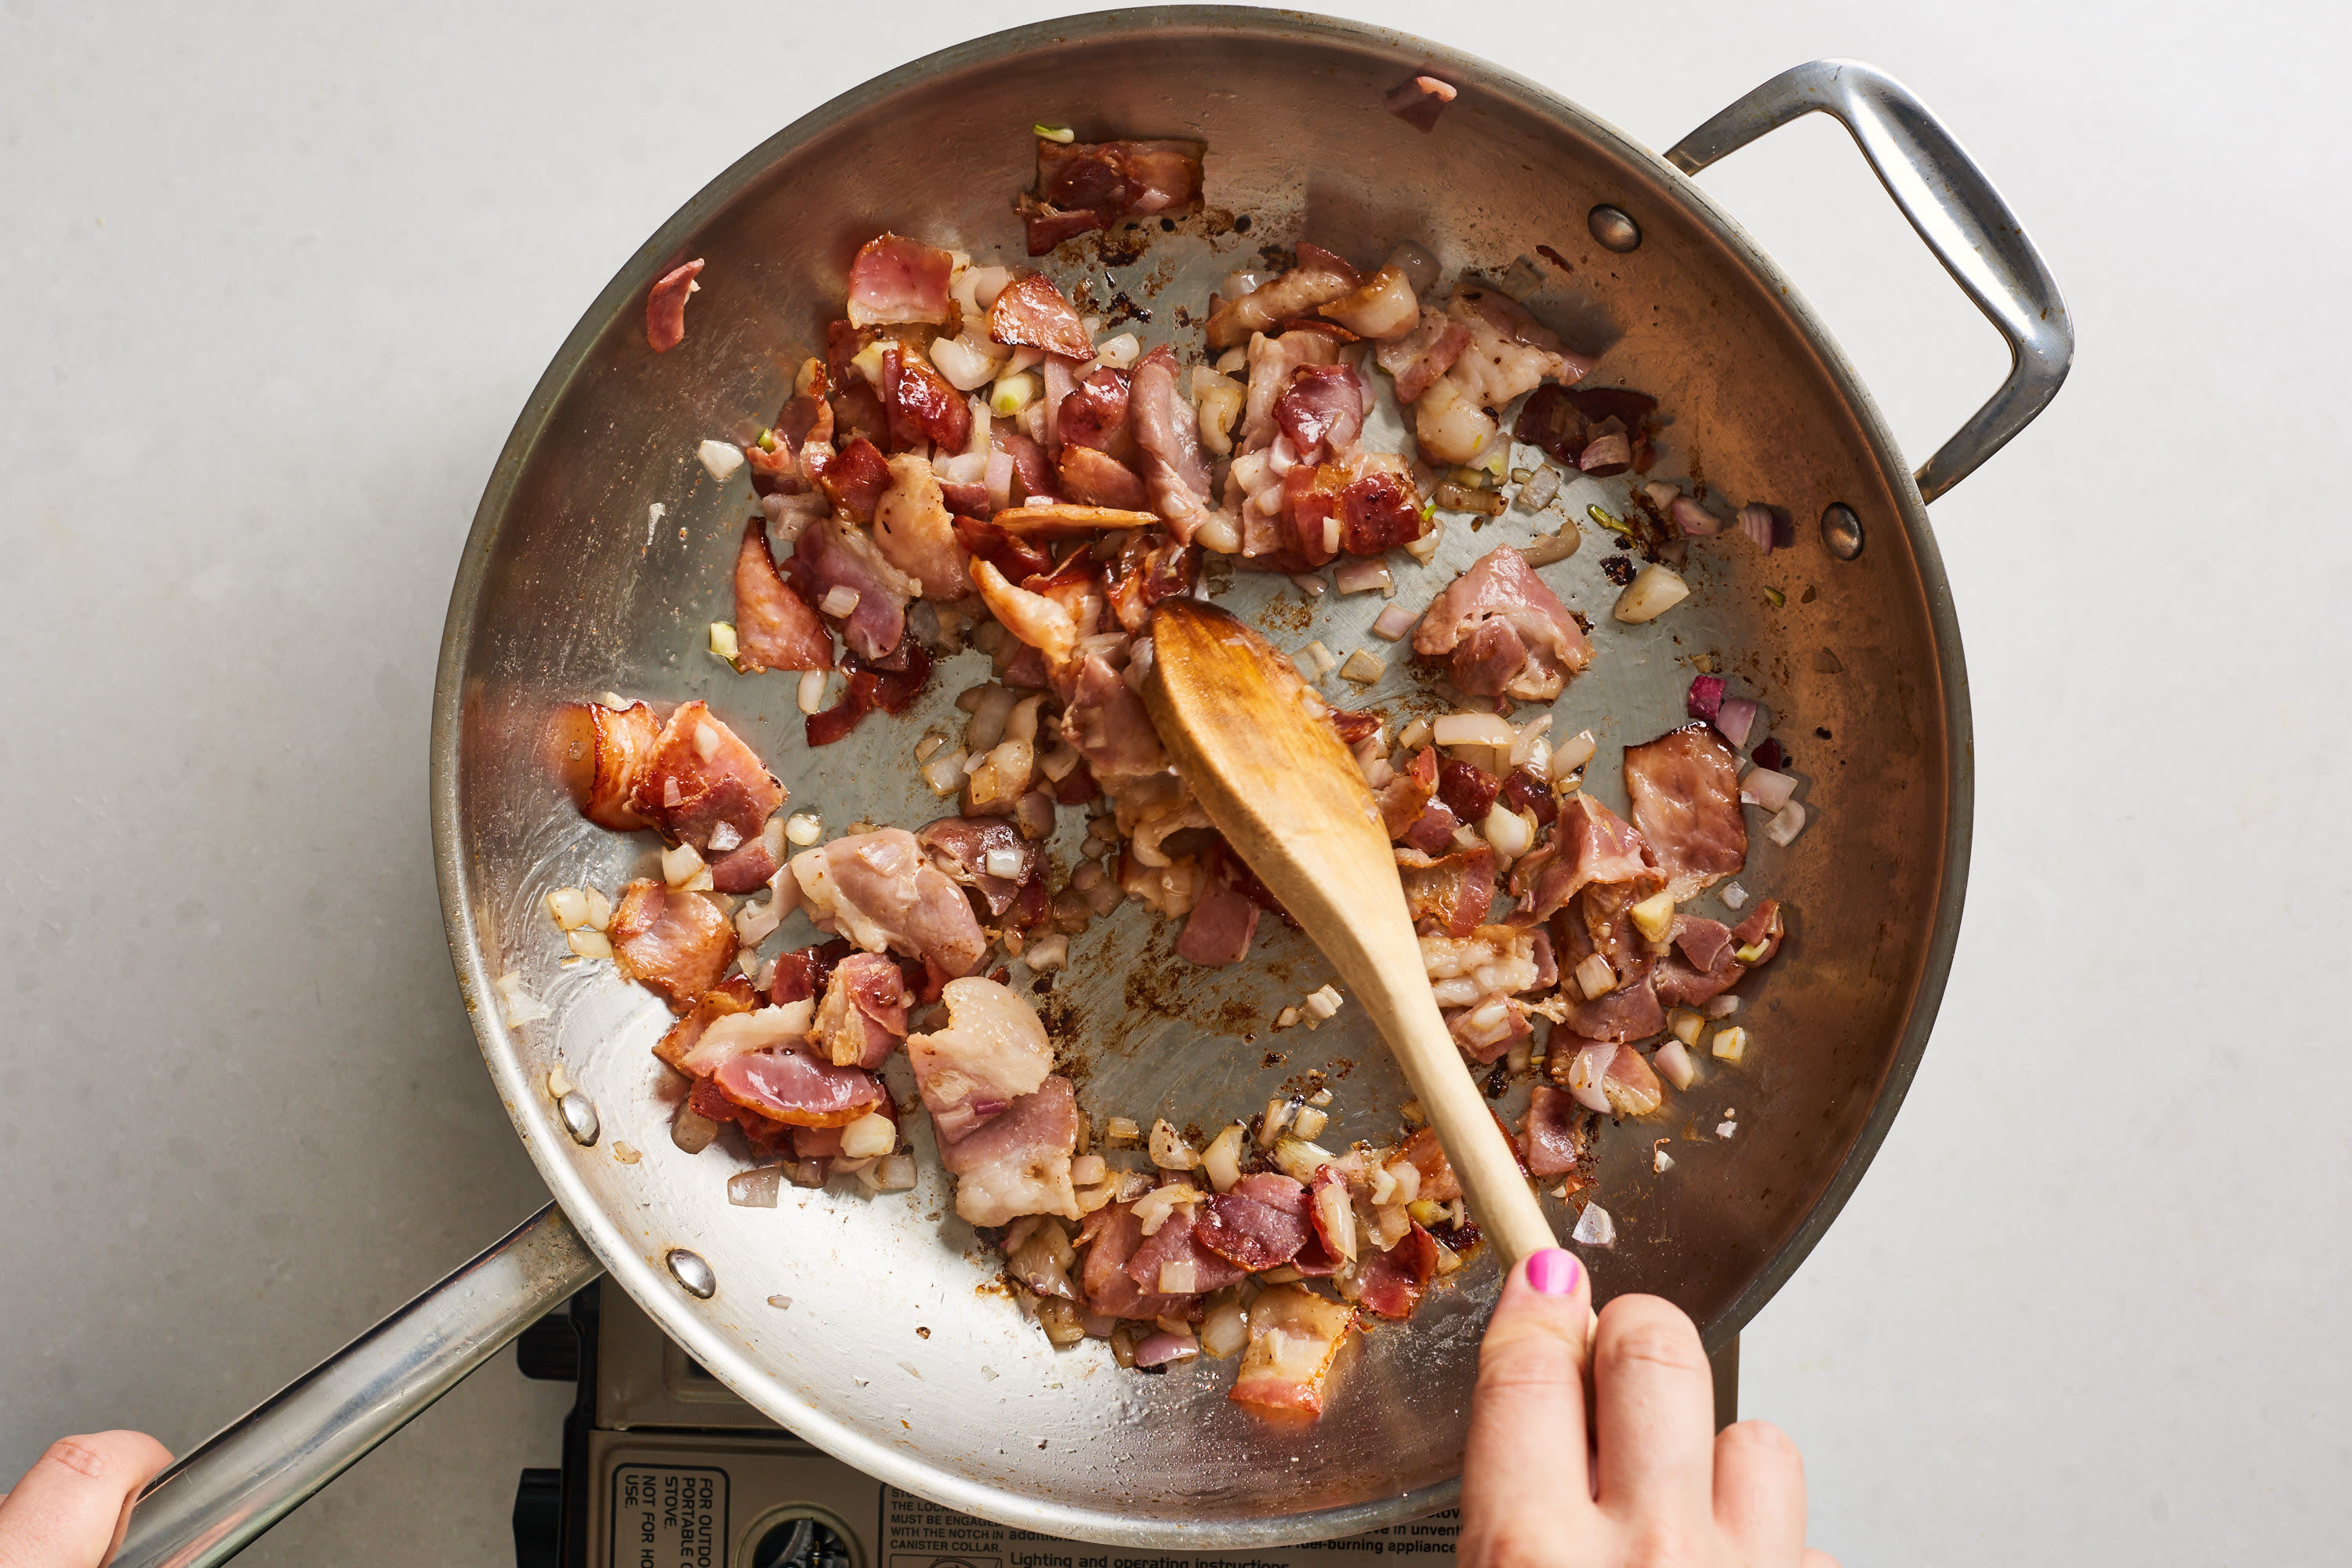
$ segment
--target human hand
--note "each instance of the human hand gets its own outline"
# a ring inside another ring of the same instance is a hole
[[[170,1454],[152,1437],[132,1431],[118,1430],[59,1439],[43,1455],[9,1492],[0,1495],[0,1568],[98,1568],[119,1548],[129,1519],[131,1503],[152,1478],[172,1460]]]
[[[1682,1310],[1654,1296],[1613,1299],[1593,1327],[1588,1276],[1571,1253],[1551,1248],[1528,1258],[1507,1280],[1483,1342],[1465,1464],[1459,1559],[1465,1568],[1633,1568],[1669,1563],[1684,1568],[1837,1568],[1828,1554],[1807,1548],[1801,1457],[1785,1434],[1768,1423],[1749,1421],[1714,1432],[1712,1377],[1696,1329]],[[1589,1332],[1593,1335],[1593,1439],[1589,1447],[1582,1368]]]

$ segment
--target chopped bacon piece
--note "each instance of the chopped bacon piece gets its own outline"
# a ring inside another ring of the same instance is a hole
[[[1742,949],[1761,945],[1763,952],[1747,966],[1757,967],[1769,961],[1777,952],[1784,932],[1784,925],[1780,900],[1768,898],[1761,900],[1755,910],[1733,931],[1733,937]]]
[[[1313,461],[1328,448],[1336,452],[1354,443],[1361,432],[1365,409],[1362,385],[1353,372],[1343,365],[1303,366],[1295,373],[1286,390],[1275,405],[1274,418],[1302,461]]]
[[[836,1065],[879,1068],[896,1042],[906,1036],[908,1020],[904,980],[897,962],[878,954],[861,952],[845,957],[834,970],[810,1027],[810,1047]]]
[[[940,998],[949,1005],[947,1026],[907,1037],[905,1053],[941,1141],[961,1139],[1027,1093],[1034,1093],[1054,1067],[1054,1047],[1028,999],[999,981],[971,977],[940,986]]]
[[[1329,338],[1316,333],[1286,332],[1276,338],[1256,333],[1249,341],[1246,388],[1237,451],[1243,458],[1272,446],[1279,431],[1275,411],[1297,373],[1305,367],[1336,365],[1339,346]]]
[[[1094,357],[1095,350],[1076,310],[1052,280],[1040,272],[1019,277],[1001,290],[988,313],[988,332],[995,342],[1033,347],[1048,353],[1081,361]]]
[[[1414,635],[1413,648],[1424,657],[1451,655],[1453,681],[1464,691],[1482,695],[1505,695],[1526,701],[1551,701],[1558,697],[1568,678],[1589,666],[1593,654],[1581,628],[1517,550],[1504,544],[1474,563],[1430,605]]]
[[[881,395],[892,444],[902,449],[927,441],[944,452],[961,451],[971,435],[971,411],[966,398],[919,354],[893,346],[883,351]]]
[[[1128,372],[1104,366],[1076,384],[1061,401],[1055,414],[1058,440],[1063,447],[1077,446],[1104,449],[1124,444],[1132,382]]]
[[[719,1012],[709,1018],[672,1065],[679,1071],[698,1079],[710,1078],[727,1062],[743,1055],[777,1048],[798,1049],[804,1045],[814,1005],[803,1001],[786,1005]],[[707,993],[696,1005],[698,1011],[710,999],[726,994],[722,990]]]
[[[920,597],[946,603],[970,595],[972,587],[956,538],[954,523],[929,461],[916,454],[901,454],[888,458],[891,485],[875,506],[873,538],[881,556],[919,584]]]
[[[828,463],[820,479],[823,488],[832,503],[862,521],[871,520],[876,504],[889,486],[891,479],[887,458],[876,445],[863,435],[852,438]]]
[[[947,250],[887,232],[866,242],[857,252],[849,270],[847,315],[850,324],[856,327],[912,322],[944,324],[950,315],[950,282],[955,258]]]
[[[1727,940],[1707,963],[1691,960],[1684,951],[1672,952],[1661,959],[1652,975],[1652,987],[1659,1002],[1665,1006],[1696,1007],[1728,990],[1746,973],[1746,968],[1737,962],[1732,945]]]
[[[1424,1126],[1412,1134],[1400,1149],[1400,1154],[1415,1167],[1419,1177],[1418,1196],[1437,1203],[1448,1203],[1463,1195],[1458,1178],[1454,1173],[1433,1130]]]
[[[877,710],[893,714],[902,712],[919,696],[929,679],[934,664],[929,655],[920,645],[904,642],[893,658],[906,667],[897,670],[876,668],[852,653],[842,661],[848,679],[843,698],[832,708],[805,717],[804,727],[806,743],[813,747],[832,743],[852,731],[866,713]]]
[[[1385,265],[1357,290],[1319,307],[1319,314],[1339,324],[1356,337],[1384,341],[1401,339],[1413,331],[1420,321],[1420,307],[1409,279],[1401,268]]]
[[[1441,854],[1454,846],[1455,830],[1463,825],[1451,810],[1441,802],[1433,799],[1427,803],[1422,816],[1413,822],[1397,840],[1401,844],[1426,854]]]
[[[841,1126],[856,1120],[887,1101],[887,1092],[878,1079],[860,1068],[837,1066],[799,1050],[758,1051],[730,1058],[713,1073],[710,1080],[731,1102],[773,1121],[794,1126]]]
[[[1472,763],[1450,758],[1441,766],[1438,795],[1461,820],[1469,823],[1483,823],[1499,792],[1501,782],[1496,776]]]
[[[1072,443],[1066,438],[1057,465],[1062,492],[1073,500],[1090,507],[1126,511],[1143,511],[1151,502],[1144,482],[1132,470],[1105,452],[1087,446]],[[1071,398],[1064,404],[1065,417],[1076,398]]]
[[[1645,744],[1624,750],[1623,769],[1633,821],[1647,843],[1675,901],[1680,902],[1744,865],[1748,837],[1738,795],[1738,759],[1727,742],[1708,724],[1694,724],[1671,731]]]
[[[1262,1292],[1248,1309],[1248,1342],[1229,1399],[1263,1410],[1318,1416],[1324,1408],[1322,1380],[1356,1321],[1354,1310],[1294,1284],[1273,1287]]]
[[[1583,468],[1589,446],[1611,434],[1622,443],[1622,461],[1605,465],[1606,471],[1620,471],[1624,466],[1644,467],[1656,405],[1655,397],[1626,388],[1549,385],[1538,387],[1523,406],[1514,432],[1517,440],[1538,447],[1562,465]],[[1603,472],[1602,465],[1584,471]]]
[[[1158,1289],[1163,1266],[1172,1264],[1192,1266],[1195,1293],[1204,1293],[1235,1284],[1247,1276],[1248,1270],[1203,1245],[1197,1232],[1202,1215],[1182,1207],[1171,1209],[1156,1231],[1143,1241],[1127,1265],[1129,1276],[1145,1290]]]
[[[695,279],[705,268],[705,259],[697,258],[667,272],[653,285],[646,299],[646,318],[647,340],[655,353],[664,353],[681,342],[684,335],[684,313],[688,295],[699,288]]]
[[[776,969],[771,984],[770,998],[777,1005],[801,1000],[812,1000],[825,990],[834,968],[856,949],[847,939],[838,939],[782,953],[775,960]]]
[[[830,669],[834,665],[833,637],[811,606],[779,572],[769,545],[764,519],[753,518],[747,525],[734,571],[735,624],[738,647],[736,664],[743,671]]]
[[[1411,1316],[1434,1273],[1437,1257],[1434,1238],[1417,1223],[1395,1247],[1369,1258],[1359,1278],[1360,1303],[1385,1318],[1399,1321]]]
[[[1418,325],[1401,337],[1382,342],[1375,352],[1375,361],[1393,377],[1398,402],[1408,405],[1417,401],[1435,380],[1445,374],[1471,342],[1470,330],[1456,317],[1438,309],[1423,307],[1420,310]]]
[[[660,740],[661,722],[648,705],[641,701],[617,711],[599,703],[567,704],[560,712],[554,738],[562,753],[562,770],[568,788],[584,816],[596,825],[616,831],[630,831],[648,826],[631,803],[635,784],[650,763]]]
[[[1565,1026],[1569,1033],[1593,1040],[1630,1042],[1646,1039],[1665,1029],[1665,1016],[1646,973],[1597,998],[1577,1002],[1570,1010]],[[1568,1058],[1561,1049],[1552,1051],[1556,1077],[1565,1071]]]
[[[749,980],[740,975],[730,976],[723,984],[701,994],[652,1048],[656,1058],[672,1068],[683,1071],[680,1063],[690,1054],[709,1026],[718,1018],[752,1011],[758,1004]]]
[[[1202,891],[1188,917],[1175,949],[1178,955],[1202,966],[1220,966],[1243,961],[1248,953],[1259,919],[1260,906],[1227,881],[1213,879]]]
[[[935,866],[960,885],[980,895],[992,919],[1003,915],[1026,884],[1043,876],[1043,860],[1035,847],[1024,838],[1011,821],[998,816],[939,818],[918,831],[916,837]],[[990,873],[985,864],[992,854],[1013,856],[1020,867],[1016,874],[1008,877]]]
[[[1415,751],[1405,768],[1398,772],[1375,793],[1384,828],[1391,840],[1400,840],[1420,822],[1435,794],[1438,773],[1438,756],[1433,747],[1423,746]]]
[[[1114,789],[1125,783],[1165,771],[1171,764],[1141,699],[1102,654],[1088,654],[1079,670],[1062,720],[1062,737],[1083,756],[1094,780],[1108,782]]]
[[[961,1138],[940,1142],[940,1163],[958,1178],[956,1206],[958,1215],[975,1226],[1001,1226],[1024,1214],[1051,1214],[1072,1219],[1082,1217],[1069,1172],[1079,1130],[1079,1119],[1070,1080],[1048,1075],[1034,1092],[1017,1097],[1003,1111]]]
[[[1193,1227],[1193,1238],[1202,1246],[1248,1271],[1256,1272],[1286,1264],[1304,1247],[1313,1232],[1303,1200],[1295,1209],[1270,1205],[1237,1189],[1213,1197]]]
[[[906,605],[919,594],[922,584],[889,563],[868,534],[833,517],[814,521],[803,531],[792,559],[793,577],[807,601],[823,612],[828,596],[837,588],[855,592],[857,599],[845,616],[838,617],[842,637],[852,654],[872,666],[888,658],[899,647],[904,637]]]
[[[1200,526],[1215,515],[1210,498],[1211,474],[1201,443],[1197,416],[1192,403],[1181,395],[1178,384],[1178,364],[1172,353],[1164,345],[1154,349],[1135,366],[1129,390],[1129,414],[1151,503],[1180,541],[1188,544]]]
[[[971,571],[982,597],[992,614],[1015,637],[1045,656],[1049,669],[1058,671],[1071,662],[1078,637],[1091,627],[1082,628],[1076,614],[1059,600],[1008,582],[992,563],[975,558]]]
[[[608,932],[622,973],[656,991],[680,1015],[689,1010],[697,998],[718,985],[738,946],[734,927],[719,901],[704,893],[675,890],[656,880],[641,879],[627,884],[609,921]]]
[[[1428,527],[1414,484],[1402,459],[1392,454],[1374,453],[1362,455],[1356,474],[1340,489],[1337,504],[1341,522],[1340,550],[1345,553],[1372,556],[1419,539]]]
[[[1514,868],[1513,891],[1526,901],[1518,919],[1541,921],[1562,909],[1588,885],[1635,884],[1646,889],[1655,887],[1659,879],[1643,836],[1600,801],[1580,792],[1562,807],[1549,839]]]
[[[1401,880],[1411,916],[1417,921],[1430,920],[1449,935],[1465,938],[1483,923],[1493,901],[1496,868],[1496,853],[1483,843],[1474,849],[1461,850],[1438,859],[1410,847],[1395,850]]]
[[[1162,599],[1191,593],[1197,573],[1197,552],[1178,541],[1158,533],[1131,532],[1119,542],[1118,551],[1103,566],[1108,599],[1123,629],[1139,635],[1147,626],[1151,608]]]
[[[793,1127],[791,1133],[793,1153],[797,1160],[829,1159],[842,1154],[843,1128],[837,1127]]]
[[[1446,309],[1467,327],[1470,340],[1446,374],[1466,399],[1486,409],[1499,410],[1545,380],[1571,384],[1591,369],[1595,360],[1566,350],[1559,336],[1538,323],[1519,304],[1495,291],[1472,288],[1460,289]]]
[[[961,889],[932,866],[910,833],[887,826],[867,834],[847,836],[800,852],[790,863],[809,912],[821,928],[845,935],[868,952],[889,950],[931,962],[950,975],[968,975],[986,952],[987,941]]]
[[[1206,322],[1206,341],[1211,350],[1221,351],[1246,342],[1253,332],[1264,332],[1351,293],[1360,287],[1363,279],[1345,259],[1311,243],[1302,242],[1296,247],[1297,266],[1234,300],[1217,300]]]
[[[1541,1178],[1574,1173],[1585,1154],[1591,1128],[1591,1113],[1579,1106],[1570,1093],[1545,1084],[1533,1089],[1522,1138],[1525,1163],[1530,1174]]]
[[[1426,134],[1433,130],[1442,111],[1456,96],[1456,89],[1439,79],[1425,75],[1418,75],[1391,90],[1384,100],[1388,111]]]
[[[990,520],[1000,530],[1028,542],[1058,541],[1093,537],[1108,532],[1156,529],[1161,521],[1153,513],[1145,510],[1078,504],[1073,502],[1033,500],[1030,503],[999,511]],[[1074,584],[1091,580],[1091,565],[1072,559],[1051,576],[1064,583]],[[1024,584],[1034,591],[1045,592],[1045,584],[1031,582]]]
[[[1499,795],[1512,810],[1531,816],[1540,826],[1549,826],[1557,819],[1558,805],[1548,781],[1523,763],[1504,779]]]
[[[1191,141],[1140,141],[1066,144],[1040,137],[1037,143],[1036,188],[1016,199],[1015,207],[1027,223],[1027,250],[1032,257],[1048,253],[1059,241],[1131,216],[1147,216],[1196,206],[1201,197],[1203,143]]]
[[[1496,992],[1470,1005],[1446,1015],[1449,1030],[1457,1045],[1472,1060],[1485,1066],[1503,1057],[1517,1041],[1532,1037],[1532,1026],[1523,1003]]]
[[[771,880],[782,867],[781,823],[774,837],[765,830],[731,850],[715,854],[707,863],[715,891],[738,895],[751,893]],[[786,913],[797,899],[797,889],[788,886],[783,891],[788,901]]]
[[[1016,582],[1053,571],[1053,557],[1042,547],[1014,534],[991,520],[959,514],[952,519],[956,538],[969,556],[986,561],[1005,577]]]
[[[640,816],[672,840],[722,854],[761,836],[769,816],[786,800],[786,792],[769,773],[757,754],[700,700],[685,703],[673,712],[650,758],[635,783],[630,805]]]
[[[1144,1238],[1131,1203],[1108,1204],[1086,1218],[1081,1237],[1087,1248],[1079,1283],[1089,1313],[1100,1317],[1143,1320],[1187,1315],[1192,1298],[1167,1295],[1139,1287],[1126,1268]]]

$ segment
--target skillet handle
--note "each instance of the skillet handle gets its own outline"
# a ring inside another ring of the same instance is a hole
[[[2012,366],[2001,387],[1914,476],[1923,500],[1933,501],[1974,470],[2040,414],[2063,384],[2074,353],[2074,330],[2056,283],[2015,215],[1948,131],[1907,89],[1876,68],[1857,61],[1829,59],[1796,66],[1750,91],[1685,137],[1664,158],[1686,174],[1695,174],[1748,143],[1811,111],[1830,112],[1846,127],[1916,233],[2011,345]]]
[[[226,1562],[476,1370],[525,1329],[604,1270],[561,1210],[551,1203],[507,1237],[163,1471],[139,1498],[112,1568],[202,1568]]]

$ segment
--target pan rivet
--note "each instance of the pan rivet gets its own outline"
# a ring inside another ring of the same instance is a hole
[[[688,1292],[698,1299],[708,1300],[714,1295],[716,1289],[715,1275],[707,1261],[698,1254],[684,1248],[673,1248],[667,1253],[666,1263],[672,1275]]]
[[[583,1146],[594,1146],[599,1135],[599,1119],[593,1103],[576,1089],[562,1096],[558,1102],[559,1112],[566,1130],[574,1142]]]
[[[1591,232],[1604,247],[1613,252],[1627,253],[1634,250],[1642,244],[1643,237],[1639,226],[1630,216],[1616,206],[1604,204],[1592,207],[1588,219]]]
[[[1822,535],[1825,545],[1833,557],[1843,561],[1853,561],[1862,553],[1864,542],[1863,525],[1857,514],[1846,503],[1832,503],[1823,512],[1821,521]]]

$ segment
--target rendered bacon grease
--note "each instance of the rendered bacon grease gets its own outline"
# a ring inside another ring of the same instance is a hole
[[[1449,582],[1422,581],[1446,510],[1488,518],[1551,503],[1566,475],[1646,474],[1655,458],[1654,398],[1581,382],[1596,369],[1496,284],[1445,277],[1418,246],[1370,264],[1301,241],[1280,270],[1236,275],[1201,308],[1203,354],[1107,330],[1045,273],[883,233],[850,258],[847,300],[769,427],[742,451],[762,512],[745,528],[733,569],[735,620],[712,626],[711,647],[750,679],[793,679],[812,748],[908,708],[942,660],[977,649],[995,678],[962,693],[963,734],[924,737],[914,763],[951,809],[933,821],[826,831],[716,712],[605,699],[568,711],[570,782],[592,822],[663,839],[662,872],[612,892],[562,889],[549,905],[576,954],[610,958],[677,1015],[654,1052],[686,1085],[673,1137],[692,1152],[726,1135],[804,1187],[851,1175],[877,1193],[912,1187],[916,1165],[882,1069],[902,1049],[961,1215],[997,1244],[1019,1299],[1057,1345],[1105,1337],[1122,1363],[1145,1370],[1239,1356],[1232,1398],[1256,1408],[1317,1415],[1347,1337],[1411,1312],[1479,1239],[1442,1152],[1412,1115],[1387,1145],[1326,1146],[1331,1093],[1319,1079],[1207,1134],[1081,1102],[1011,963],[1040,977],[1084,961],[1087,927],[1130,898],[1181,927],[1174,951],[1194,965],[1246,963],[1271,899],[1216,833],[1166,755],[1139,697],[1152,605],[1199,587],[1207,557],[1291,576],[1306,594],[1417,591],[1423,608],[1380,618],[1452,710],[1404,724],[1307,693],[1342,662],[1315,641],[1301,654],[1301,695],[1358,755],[1389,831],[1433,994],[1471,1063],[1537,1080],[1517,1136],[1529,1176],[1565,1197],[1586,1191],[1600,1119],[1657,1115],[1698,1080],[1709,1030],[1782,940],[1779,903],[1726,886],[1737,928],[1685,908],[1747,864],[1746,798],[1781,823],[1794,778],[1741,765],[1762,710],[1710,672],[1693,681],[1686,723],[1623,752],[1630,821],[1582,791],[1592,737],[1553,734],[1550,708],[1609,647],[1536,570],[1574,549],[1576,525],[1496,546]],[[1202,147],[1180,142],[1087,143],[1040,135],[1037,184],[1016,203],[1031,256],[1083,233],[1200,206]],[[1650,516],[1659,538],[1767,539],[1660,479]],[[1386,397],[1412,433],[1403,452],[1367,446],[1367,418]],[[1328,985],[1267,1023],[1311,1027],[1345,1005]],[[1045,847],[1068,812],[1087,823],[1080,858],[1066,870]],[[797,910],[828,940],[782,952],[770,940]],[[648,302],[669,331],[688,275]],[[1378,679],[1385,658],[1357,649],[1345,674]],[[1716,1028],[1717,1060],[1745,1050],[1745,1031]],[[1528,446],[1559,466],[1507,469]]]

